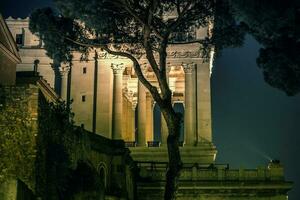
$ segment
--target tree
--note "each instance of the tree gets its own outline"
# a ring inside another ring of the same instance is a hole
[[[213,45],[219,50],[228,47],[234,47],[242,45],[246,33],[251,34],[262,46],[257,59],[257,63],[260,69],[262,69],[265,81],[273,87],[283,90],[288,95],[294,95],[300,92],[300,61],[299,57],[300,49],[300,29],[298,25],[300,18],[300,0],[286,0],[288,1],[275,0],[271,2],[266,0],[218,0],[216,7],[216,18],[213,33],[213,37],[207,43]]]
[[[174,199],[180,170],[182,167],[182,163],[179,151],[179,142],[181,115],[175,112],[172,106],[171,97],[172,94],[167,81],[166,70],[167,48],[169,44],[173,44],[172,36],[177,32],[184,32],[193,27],[207,26],[213,15],[214,1],[208,0],[193,0],[189,1],[181,0],[67,0],[55,0],[58,10],[54,11],[50,8],[38,9],[31,14],[30,21],[30,30],[34,33],[38,34],[45,43],[45,48],[49,56],[61,62],[70,62],[72,59],[72,51],[81,51],[83,60],[93,48],[100,48],[111,54],[128,58],[133,62],[133,66],[139,80],[149,91],[156,102],[159,106],[167,124],[169,133],[167,141],[169,160],[169,166],[166,176],[165,199]],[[141,66],[139,62],[140,55],[145,55],[158,81],[159,89],[151,84],[142,73]],[[189,41],[189,43],[194,42],[202,42],[200,41]],[[158,60],[154,55],[158,53]],[[171,13],[173,17],[168,17]]]

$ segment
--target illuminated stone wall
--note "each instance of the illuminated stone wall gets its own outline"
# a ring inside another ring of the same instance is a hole
[[[113,138],[113,131],[117,126],[121,130],[125,130],[125,133],[118,133],[125,141],[141,143],[142,146],[147,146],[148,142],[153,142],[154,134],[153,122],[143,128],[145,121],[152,121],[153,111],[153,105],[142,105],[144,102],[137,102],[142,95],[138,96],[138,81],[130,60],[120,57],[111,55],[99,49],[97,51],[97,65],[95,61],[95,53],[91,51],[87,62],[79,60],[81,55],[77,52],[73,53],[72,67],[62,63],[60,67],[53,65],[54,61],[46,56],[42,41],[30,32],[28,28],[29,19],[14,19],[10,17],[6,21],[15,39],[17,35],[23,34],[23,43],[19,45],[22,62],[17,67],[17,71],[32,71],[34,60],[39,60],[38,70],[39,74],[45,78],[52,88],[54,88],[64,100],[73,100],[72,109],[75,114],[75,123],[79,126],[83,126],[86,130],[94,132],[108,138]],[[191,114],[189,120],[193,119],[193,128],[186,130],[186,135],[190,135],[190,141],[185,141],[186,144],[192,144],[204,142],[212,143],[211,117],[210,84],[211,62],[204,59],[201,53],[199,44],[187,44],[183,45],[169,45],[167,52],[168,74],[170,87],[173,93],[173,102],[185,104],[185,93],[192,94],[193,105],[189,106],[194,113]],[[123,114],[119,122],[115,122],[114,117],[114,102],[119,101],[113,99],[114,91],[114,87],[123,91],[123,97],[131,97],[129,98],[120,100],[123,105],[120,110]],[[142,57],[139,61],[142,66],[144,74],[152,85],[158,86],[156,78],[148,63],[146,58]],[[195,64],[196,68],[192,75],[194,86],[185,86],[185,73],[182,66],[188,64]],[[115,86],[114,79],[112,66],[115,66],[123,64],[122,85]],[[133,115],[128,115],[130,105],[133,111],[138,103],[141,103],[139,111],[140,117],[137,124],[139,137],[135,139],[136,127],[130,127],[137,116]],[[208,33],[208,27],[190,30],[193,38],[200,39],[206,37]],[[166,138],[167,132],[162,126],[161,137]],[[145,90],[143,95],[149,96],[149,92]],[[183,37],[186,33],[177,33]],[[96,64],[97,66],[97,75],[95,76]],[[138,138],[145,140],[138,142]],[[148,99],[148,102],[153,101],[153,99]],[[157,142],[166,143],[162,140]],[[186,125],[188,128],[189,121]]]
[[[15,84],[16,74],[15,76],[16,68],[16,63],[12,61],[1,51],[0,52],[0,85],[13,85]]]
[[[52,97],[53,93],[47,84],[37,78],[35,84],[1,88],[0,137],[1,146],[0,149],[1,154],[0,161],[0,194],[1,200],[12,200],[19,195],[26,195],[33,192],[36,197],[40,197],[46,199],[51,197],[55,199],[59,196],[63,194],[65,199],[69,199],[70,195],[77,198],[82,197],[91,196],[95,194],[113,198],[117,196],[130,199],[134,199],[133,172],[134,163],[129,155],[129,151],[124,146],[124,141],[115,141],[93,134],[78,127],[75,127],[68,123],[69,118],[64,106]],[[91,187],[86,190],[86,188],[81,188],[81,179],[87,180],[86,184]],[[97,186],[99,186],[97,192],[92,188]],[[24,187],[20,187],[21,181],[24,182]],[[86,169],[90,172],[85,174]],[[73,187],[79,190],[72,190]],[[30,77],[30,81],[35,80]]]

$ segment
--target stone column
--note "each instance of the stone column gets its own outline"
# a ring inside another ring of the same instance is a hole
[[[132,101],[131,114],[132,112],[131,117],[131,129],[130,140],[132,141],[136,141],[135,135],[136,131],[135,121],[136,117],[135,113],[136,109],[137,102],[135,101],[137,100],[134,100]]]
[[[130,137],[132,132],[131,127],[131,117],[132,119],[131,104],[130,100],[129,98],[126,104],[126,108],[127,118],[125,119],[126,121],[126,140],[128,141],[132,141]]]
[[[68,85],[68,77],[70,69],[70,66],[64,65],[63,64],[59,67],[59,71],[61,76],[61,95],[60,95],[63,100],[66,101],[67,101],[67,97]]]
[[[203,62],[197,64],[197,137],[199,142],[212,142],[212,137],[211,118],[211,103],[210,82],[210,63],[208,62],[201,63]]]
[[[196,83],[196,76],[195,71],[196,65],[192,63],[190,64],[183,64],[183,68],[185,73],[185,103],[184,126],[185,144],[188,145],[194,145],[194,144],[196,140],[196,121],[197,123],[196,116]]]
[[[137,145],[140,146],[146,146],[146,132],[145,134],[146,128],[146,89],[143,84],[139,81],[138,84],[138,123],[138,127],[137,136],[138,134],[137,141]]]
[[[123,123],[122,118],[123,112],[123,93],[122,89],[123,85],[123,77],[124,65],[122,64],[111,64],[111,67],[113,71],[113,103],[112,122],[112,139],[122,139],[122,128]],[[106,97],[101,97],[104,98]]]
[[[123,122],[122,127],[123,125],[122,130],[122,139],[126,141],[128,141],[128,122],[127,124],[128,120],[128,96],[124,94],[123,95],[123,103],[122,101],[123,107],[123,117],[122,124]],[[125,93],[128,91],[124,90],[123,89],[123,93]]]
[[[136,104],[137,104],[135,99],[134,101],[134,93],[131,91],[130,91],[126,94],[128,94],[128,98],[127,111],[128,112],[126,121],[127,127],[127,140],[131,142],[135,141],[135,112]]]
[[[151,141],[153,141],[153,101],[152,97],[150,93],[147,93],[146,96],[146,126],[145,130],[146,136],[146,142]]]

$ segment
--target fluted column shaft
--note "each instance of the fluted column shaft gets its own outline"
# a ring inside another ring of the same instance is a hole
[[[126,123],[125,121],[126,125],[126,141],[132,141],[130,140],[131,132],[131,117],[132,119],[131,113],[132,115],[131,108],[131,102],[128,100],[126,103],[126,111],[127,115],[126,113],[127,117],[125,119]]]
[[[196,65],[194,64],[183,64],[183,68],[185,73],[185,107],[184,122],[184,126],[185,144],[188,145],[193,145],[196,141],[196,121],[197,123],[196,116],[196,76],[195,71]]]
[[[128,113],[128,102],[129,102],[127,98],[125,98],[127,97],[123,95],[123,117],[122,124],[123,122],[122,135],[122,139],[125,139],[123,140],[128,141],[128,116],[129,118]]]
[[[123,82],[123,75],[124,65],[122,64],[112,64],[111,67],[113,71],[113,104],[112,123],[112,139],[122,139],[122,133],[123,117],[122,119],[123,111],[123,96],[122,92]]]
[[[203,62],[205,63],[201,63],[197,64],[197,118],[197,129],[198,141],[201,142],[212,142],[212,137],[211,116],[211,95],[210,90],[211,92],[210,83],[210,63],[208,62]]]
[[[68,76],[70,69],[70,67],[68,66],[61,66],[59,69],[61,77],[61,98],[65,101],[67,101],[67,97],[68,81]]]
[[[135,119],[136,115],[135,117],[136,104],[137,104],[136,102],[132,102],[131,106],[132,106],[130,111],[131,113],[130,124],[131,122],[130,128],[131,126],[130,131],[130,141],[135,141],[135,130],[136,132],[135,125]]]

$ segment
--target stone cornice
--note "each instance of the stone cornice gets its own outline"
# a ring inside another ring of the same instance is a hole
[[[14,54],[10,51],[1,43],[0,44],[0,49],[3,53],[4,54],[8,57],[15,63],[17,64],[21,62],[21,59]]]
[[[200,50],[190,51],[179,51],[175,50],[177,51],[167,51],[167,58],[201,58],[203,57],[201,52]],[[98,58],[101,59],[114,59],[118,58],[118,59],[122,58],[126,59],[125,57],[115,56],[117,55],[112,55],[106,52],[102,51],[98,53]],[[143,56],[139,57],[140,59],[144,59],[146,58],[143,54]],[[155,57],[158,57],[158,54],[155,54]]]

